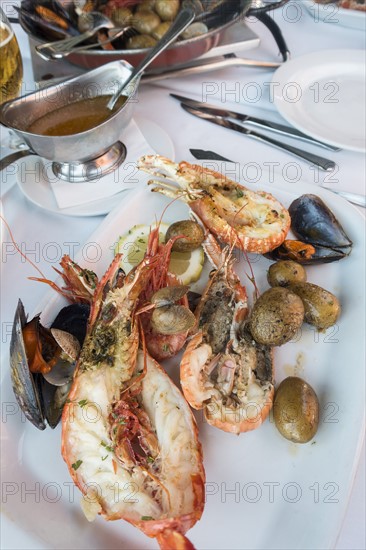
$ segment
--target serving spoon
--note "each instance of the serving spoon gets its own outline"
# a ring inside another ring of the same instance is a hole
[[[140,76],[147,67],[153,62],[155,58],[173,42],[193,21],[197,15],[203,11],[201,3],[197,0],[183,0],[182,8],[170,28],[167,32],[150,51],[146,56],[135,68],[131,73],[128,79],[119,86],[116,91],[107,104],[108,109],[113,110],[114,107],[118,99],[127,86],[136,78]]]
[[[216,21],[222,21],[229,20],[231,13],[239,11],[243,12],[247,6],[247,2],[240,2],[232,0],[183,0],[180,11],[167,32],[150,51],[144,59],[137,66],[126,81],[121,84],[116,91],[107,104],[107,108],[112,110],[119,97],[127,86],[137,77],[141,76],[143,72],[161,52],[167,48],[194,20],[201,21],[213,26]]]

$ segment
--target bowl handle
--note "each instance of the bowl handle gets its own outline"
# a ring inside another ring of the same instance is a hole
[[[38,154],[34,151],[30,149],[26,149],[24,150],[18,151],[9,155],[5,157],[0,160],[0,171],[4,170],[6,168],[13,163],[19,159],[26,156]]]

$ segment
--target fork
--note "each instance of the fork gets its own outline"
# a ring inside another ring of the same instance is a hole
[[[107,17],[103,14],[98,12],[90,12],[89,14],[91,22],[91,28],[77,36],[36,46],[37,53],[45,60],[58,59],[64,56],[65,52],[69,52],[79,44],[84,41],[92,37],[100,30],[104,28],[109,29],[115,28],[114,23]]]

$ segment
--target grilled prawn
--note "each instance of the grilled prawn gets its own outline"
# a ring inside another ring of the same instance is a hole
[[[196,331],[188,345],[181,360],[180,375],[183,392],[190,405],[196,409],[203,409],[208,423],[225,431],[237,434],[255,429],[265,420],[272,406],[274,390],[273,381],[272,353],[269,347],[260,346],[254,342],[246,328],[246,320],[248,308],[246,291],[233,269],[233,262],[229,251],[221,251],[218,244],[209,234],[204,245],[206,251],[216,268],[211,275],[196,311],[197,322]]]
[[[182,162],[178,164],[158,155],[148,155],[140,158],[138,164],[139,168],[160,178],[151,180],[149,184],[155,186],[152,190],[173,198],[179,198],[185,201],[191,209],[209,229],[214,234],[223,242],[230,245],[235,240],[237,247],[247,252],[266,253],[281,245],[290,229],[290,217],[286,208],[271,195],[263,191],[254,192],[226,177],[222,174],[197,165]]]
[[[139,348],[140,336],[136,313],[138,298],[149,278],[154,259],[146,257],[131,274],[114,282],[121,258],[117,255],[110,268],[95,288],[87,335],[82,349],[68,402],[63,410],[62,427],[62,454],[73,479],[83,494],[82,506],[88,519],[92,520],[99,513],[107,520],[124,519],[137,527],[150,537],[156,537],[162,549],[193,548],[184,534],[201,516],[204,504],[204,476],[201,448],[197,438],[197,428],[186,401],[157,362]]]

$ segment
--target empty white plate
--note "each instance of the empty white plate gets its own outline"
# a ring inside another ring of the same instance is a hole
[[[366,81],[365,52],[361,50],[353,50],[331,50],[316,52],[299,57],[287,62],[276,71],[273,77],[274,102],[281,115],[296,128],[313,137],[344,149],[360,152],[366,151]]]

